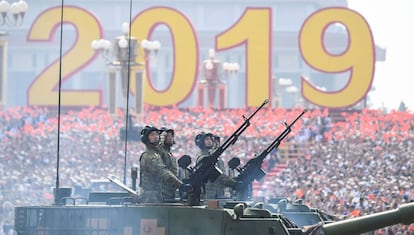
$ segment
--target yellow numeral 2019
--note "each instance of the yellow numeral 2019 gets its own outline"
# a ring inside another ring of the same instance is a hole
[[[337,73],[350,72],[348,83],[339,91],[322,91],[305,79],[302,79],[302,96],[312,103],[322,107],[334,108],[350,106],[362,99],[369,90],[372,83],[375,66],[375,49],[372,35],[368,24],[361,15],[354,11],[346,8],[327,8],[313,13],[304,23],[299,34],[299,47],[304,61],[316,70],[328,73]],[[132,36],[139,38],[150,38],[153,31],[158,25],[165,25],[169,30],[172,37],[173,47],[173,71],[171,81],[168,87],[161,91],[152,86],[150,75],[147,78],[144,89],[144,99],[145,103],[158,106],[176,105],[182,102],[190,96],[194,90],[198,75],[199,59],[198,38],[190,20],[178,10],[166,7],[153,7],[140,12],[131,22]],[[272,43],[271,8],[247,8],[239,20],[227,30],[216,36],[216,51],[226,50],[244,45],[246,53],[246,106],[259,106],[264,99],[271,99],[272,55]],[[72,75],[78,72],[98,56],[90,47],[90,41],[102,37],[102,30],[98,19],[90,12],[81,8],[70,6],[65,6],[64,23],[70,23],[76,28],[77,36],[73,46],[64,55],[62,59],[62,81],[70,79]],[[58,96],[57,89],[59,74],[59,61],[56,60],[41,72],[34,80],[28,90],[28,105],[56,106]],[[41,13],[34,22],[28,35],[28,41],[52,41],[52,34],[59,25],[60,21],[60,8],[51,8]],[[349,41],[348,46],[344,52],[337,55],[329,53],[326,49],[323,38],[327,27],[334,23],[342,23],[347,30]],[[101,105],[102,101],[100,90],[62,90],[61,106],[80,106]],[[147,65],[145,74],[151,74]],[[135,83],[133,78],[130,83]]]

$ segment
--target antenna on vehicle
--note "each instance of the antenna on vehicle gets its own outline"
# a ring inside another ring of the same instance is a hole
[[[127,93],[126,97],[125,118],[125,133],[124,152],[123,183],[126,184],[127,166],[127,159],[128,141],[128,137],[129,125],[131,124],[128,119],[129,117],[129,96],[130,86],[131,60],[131,56],[132,50],[128,50],[128,54],[127,67],[128,68],[127,75]],[[132,12],[132,0],[130,0],[129,22],[128,37],[128,47],[126,48],[131,48],[131,32]]]
[[[56,171],[56,183],[54,191],[54,203],[55,205],[62,204],[62,198],[59,179],[60,156],[60,127],[61,105],[61,95],[62,73],[62,44],[63,34],[64,4],[64,0],[61,0],[61,10],[60,31],[60,39],[59,68],[59,72],[58,93],[58,109],[57,136],[57,150]]]

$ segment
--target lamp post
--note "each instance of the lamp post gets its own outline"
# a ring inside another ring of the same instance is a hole
[[[240,67],[237,63],[232,63],[224,62],[222,65],[221,61],[215,58],[215,53],[214,49],[209,49],[209,58],[204,60],[202,64],[202,71],[204,78],[200,82],[198,86],[198,95],[197,99],[198,106],[204,106],[205,102],[205,96],[207,96],[208,107],[211,108],[215,107],[215,103],[218,92],[218,108],[222,109],[226,106],[225,101],[227,94],[227,88],[225,82],[220,79],[220,76],[223,70],[227,74],[234,76],[238,71]]]
[[[149,41],[145,39],[139,42],[137,38],[130,36],[129,29],[129,23],[124,22],[122,25],[123,35],[116,37],[112,44],[110,41],[103,39],[97,40],[93,40],[91,44],[92,48],[96,51],[100,51],[103,58],[107,61],[109,77],[108,76],[109,84],[109,94],[108,109],[111,114],[114,114],[116,109],[116,94],[117,86],[116,77],[118,70],[121,77],[121,83],[124,106],[126,109],[126,103],[129,92],[128,87],[130,68],[132,68],[135,73],[135,86],[134,90],[135,94],[135,111],[139,118],[141,117],[143,110],[143,81],[144,77],[143,75],[144,69],[142,69],[143,64],[137,63],[136,60],[139,55],[138,51],[141,47],[144,51],[144,59],[146,60],[152,51],[157,52],[161,46],[160,42],[156,41]]]
[[[286,88],[292,85],[292,80],[289,78],[279,78],[275,76],[273,77],[272,78],[272,84],[273,92],[272,103],[272,107],[282,107],[282,103],[283,97],[282,92],[286,91]]]
[[[297,107],[295,106],[299,105],[299,97],[298,92],[299,94],[299,88],[293,85],[290,86],[286,88],[286,92],[293,95],[293,103],[292,108]]]
[[[0,0],[0,13],[1,17],[0,22],[0,27],[5,26],[19,26],[22,24],[25,14],[28,9],[28,4],[23,0],[15,2],[10,5],[8,1],[4,0]],[[0,29],[0,110],[4,110],[3,109],[6,103],[6,92],[7,70],[7,47],[8,43],[7,38],[8,32]]]
[[[238,87],[239,83],[237,80],[237,76],[239,69],[240,71],[240,66],[238,63],[234,63],[224,62],[222,67],[223,69],[224,74],[228,79],[227,78],[228,83],[227,85],[230,89],[227,90],[228,95],[228,106],[232,107],[236,107],[234,106],[237,105],[237,101],[239,100],[237,96],[239,95],[239,91]]]
[[[7,62],[6,64],[7,58],[7,45],[8,43],[6,37],[8,32],[0,31],[0,111],[3,110],[6,103],[6,82],[7,72],[6,74],[7,66]]]

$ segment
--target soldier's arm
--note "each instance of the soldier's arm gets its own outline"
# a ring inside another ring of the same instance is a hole
[[[178,173],[178,167],[176,159],[175,160],[174,156],[171,156],[172,168],[174,170],[172,170],[175,175],[179,174]]]
[[[163,182],[166,182],[171,185],[178,188],[182,183],[183,182],[169,170],[167,168],[163,163],[160,158],[159,156],[155,155],[148,154],[144,154],[141,161],[145,161],[145,167],[146,165],[148,171],[153,175],[158,175],[162,178],[159,180],[163,180]]]

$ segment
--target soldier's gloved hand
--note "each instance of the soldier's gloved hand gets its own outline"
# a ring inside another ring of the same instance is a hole
[[[187,183],[184,183],[179,186],[179,191],[183,193],[191,193],[193,190],[193,188],[191,184]]]
[[[163,131],[159,136],[160,136],[159,143],[160,145],[164,145],[167,133],[168,132]]]

